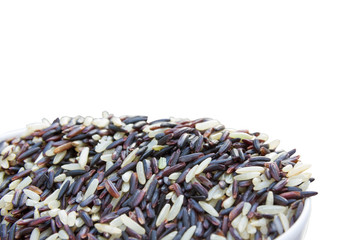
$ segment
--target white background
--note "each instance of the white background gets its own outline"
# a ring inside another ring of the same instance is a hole
[[[53,120],[56,116],[69,115],[100,116],[103,109],[117,115],[132,114],[146,114],[152,119],[171,116],[195,118],[206,116],[216,118],[230,127],[267,132],[272,139],[278,138],[282,140],[282,147],[289,150],[296,147],[303,161],[313,164],[312,171],[316,179],[311,188],[320,192],[313,200],[313,211],[306,239],[343,239],[358,233],[359,198],[355,196],[359,185],[359,106],[360,26],[359,5],[352,1],[185,1],[0,1],[0,100],[1,116],[0,133],[23,127],[26,123],[39,121],[44,117]]]

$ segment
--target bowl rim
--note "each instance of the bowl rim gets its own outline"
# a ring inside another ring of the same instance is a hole
[[[311,211],[311,199],[309,198],[308,197],[305,201],[304,208],[298,219],[295,222],[287,231],[277,237],[275,240],[284,240],[293,239],[293,237],[299,234],[305,234],[307,230],[308,222],[310,217]]]
[[[301,214],[297,220],[295,222],[287,231],[277,237],[275,240],[283,240],[292,239],[293,236],[303,232],[305,235],[307,228],[307,226],[311,211],[311,200],[312,199],[308,198],[305,201],[304,208]],[[20,128],[22,129],[18,129],[1,133],[0,134],[0,142],[9,138],[15,137],[17,136],[21,136],[21,134],[25,132],[26,128]],[[304,228],[306,229],[301,229]]]

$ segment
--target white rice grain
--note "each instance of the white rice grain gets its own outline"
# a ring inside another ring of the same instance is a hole
[[[193,166],[189,172],[187,174],[185,179],[188,184],[195,176],[197,169],[199,166],[200,165],[196,165],[194,166]]]
[[[68,215],[67,219],[69,227],[73,227],[75,225],[76,217],[76,213],[75,211],[71,211]]]
[[[34,228],[32,232],[31,231],[30,240],[39,240],[40,238],[40,230],[38,228]]]
[[[154,173],[146,183],[143,189],[144,191],[148,191],[147,190],[149,187],[151,183],[155,178],[155,174]]]
[[[183,235],[180,240],[190,240],[192,237],[196,229],[196,225],[194,225],[192,226],[186,230],[184,234]]]
[[[59,208],[55,208],[53,209],[52,209],[48,211],[49,215],[49,216],[54,217],[55,217],[59,214],[57,213],[61,210]]]
[[[116,227],[120,227],[124,224],[123,223],[120,216],[112,220],[109,224],[112,226]]]
[[[244,232],[248,224],[248,217],[243,215],[241,215],[240,221],[238,226],[237,228],[239,232],[240,233]]]
[[[250,224],[255,227],[267,226],[266,225],[267,223],[265,218],[261,218],[261,219],[251,221]]]
[[[89,152],[89,147],[84,147],[81,152],[79,158],[78,162],[81,168],[83,168],[87,165]]]
[[[21,181],[22,180],[18,179],[16,180],[15,180],[10,183],[8,188],[11,190],[13,190],[18,186]]]
[[[106,150],[106,149],[112,142],[111,138],[113,137],[109,137],[103,136],[99,141],[97,145],[95,147],[95,151],[98,153],[100,153]]]
[[[39,202],[37,201],[35,201],[31,199],[27,199],[26,201],[26,205],[29,206],[35,207]]]
[[[170,193],[166,194],[165,199],[168,200],[172,198],[174,194],[174,192],[168,192]]]
[[[65,210],[60,210],[58,213],[59,218],[61,222],[65,225],[68,225],[68,216]]]
[[[229,208],[234,204],[235,200],[231,195],[230,197],[229,197],[223,201],[223,208],[225,209]]]
[[[256,228],[250,224],[248,224],[246,228],[246,231],[250,234],[255,234],[256,232]]]
[[[156,222],[156,226],[158,227],[161,223],[165,221],[169,213],[170,209],[170,204],[166,203],[168,204],[165,204],[163,208],[161,210],[159,214]]]
[[[95,118],[94,120],[93,118],[92,124],[98,127],[99,128],[104,128],[109,125],[110,121],[109,119],[105,118]]]
[[[129,191],[130,187],[130,186],[129,182],[125,182],[122,184],[122,188],[121,191],[125,193]]]
[[[273,192],[271,191],[269,191],[267,195],[266,201],[266,205],[273,205],[274,203],[274,199]]]
[[[83,199],[87,199],[89,197],[94,194],[98,186],[99,182],[99,180],[97,179],[96,179],[92,180],[92,181],[88,187],[83,197]]]
[[[60,190],[61,189],[56,189],[53,193],[48,196],[43,202],[45,203],[43,204],[48,204],[50,201],[55,200],[56,200],[59,194]]]
[[[84,168],[82,167],[81,166],[81,165],[77,163],[72,163],[68,164],[65,164],[60,167],[66,170],[80,170]]]
[[[162,238],[159,240],[170,240],[174,239],[178,232],[179,231],[174,231],[166,235]]]
[[[75,225],[78,229],[79,228],[83,226],[84,225],[84,221],[79,217],[77,219],[76,217]]]
[[[264,133],[260,133],[256,138],[260,140],[263,140],[264,142],[268,140],[269,138],[269,136],[268,135]]]
[[[262,205],[257,207],[257,211],[262,214],[276,214],[283,213],[285,212],[287,208],[283,206],[275,205]]]
[[[176,181],[181,174],[181,172],[175,172],[169,175],[169,179],[172,180]]]
[[[287,218],[283,213],[279,213],[278,215],[283,226],[283,228],[286,232],[289,228],[289,222]]]
[[[59,233],[55,233],[51,235],[44,240],[54,240],[58,239],[59,235]]]
[[[136,166],[136,171],[138,176],[138,180],[140,184],[144,185],[146,183],[146,179],[144,169],[143,162],[141,161],[139,161]]]
[[[121,229],[117,228],[118,227],[111,226],[107,224],[96,223],[95,225],[94,225],[97,230],[101,233],[108,233],[113,235],[122,234],[122,233]]]
[[[266,170],[265,169],[264,167],[256,166],[248,166],[250,167],[246,167],[238,168],[236,171],[236,173],[241,174],[241,173],[256,172],[262,173]]]
[[[232,138],[248,139],[250,139],[250,140],[254,138],[255,137],[251,135],[243,132],[230,132],[229,137]]]
[[[39,201],[40,200],[40,196],[36,193],[28,189],[24,189],[23,191],[25,195],[29,197],[31,199],[35,201]]]
[[[91,217],[92,221],[95,222],[99,221],[100,219],[100,214],[98,213],[94,213],[96,214],[92,214]]]
[[[111,118],[111,121],[115,126],[120,127],[123,125],[123,124],[119,117],[115,117],[115,116]]]
[[[247,215],[250,210],[252,205],[248,202],[244,202],[244,207],[243,205],[242,213],[243,215]]]
[[[233,236],[232,236],[230,231],[228,231],[227,234],[226,239],[229,240],[235,240]]]
[[[172,207],[171,208],[166,219],[169,221],[171,221],[176,218],[180,211],[183,203],[184,197],[184,195],[180,195],[176,200]]]
[[[55,151],[55,147],[51,147],[50,149],[45,152],[45,156],[50,157],[55,156],[54,149]]]
[[[211,159],[210,157],[206,159],[202,162],[200,164],[196,170],[195,173],[195,175],[197,175],[203,172],[203,171],[210,163],[212,159],[212,157]]]
[[[31,184],[32,180],[33,179],[29,176],[27,177],[20,182],[16,187],[15,190],[21,190]]]
[[[262,226],[260,227],[260,231],[263,235],[267,235],[268,234],[268,230],[267,226]]]
[[[112,160],[112,154],[102,154],[100,158],[102,160],[107,162],[111,162]]]
[[[60,174],[54,178],[54,182],[63,182],[66,178],[66,174],[62,173],[63,174]]]
[[[210,235],[210,240],[226,240],[226,238],[222,236],[218,235],[214,233]]]
[[[300,185],[299,184],[299,188],[300,188],[304,191],[306,191],[308,188],[310,184],[310,183],[309,179],[308,181],[306,181]]]
[[[233,175],[231,174],[225,174],[224,177],[225,182],[229,184],[232,184],[234,180],[233,177]]]
[[[93,120],[93,117],[89,116],[88,116],[86,117],[85,117],[83,125],[86,126],[86,127],[91,125]]]
[[[220,132],[214,133],[209,136],[210,139],[213,140],[219,140],[223,134],[223,133],[221,130]]]
[[[293,168],[294,167],[290,164],[289,164],[284,167],[282,169],[283,172],[288,172],[292,170]]]
[[[59,238],[63,240],[65,240],[69,239],[69,237],[65,230],[61,229],[58,233],[59,233]]]
[[[168,129],[170,128],[160,128],[149,132],[149,136],[150,138],[154,138],[157,134],[162,133]]]
[[[287,173],[287,177],[290,177],[295,176],[305,171],[311,167],[311,164],[303,164],[299,166],[296,166]]]
[[[39,214],[38,208],[35,207],[34,212],[34,219],[36,219],[40,217],[40,212]]]
[[[276,139],[268,143],[269,145],[269,149],[272,150],[276,149],[279,145],[280,144],[280,140]]]
[[[137,233],[141,235],[145,234],[145,229],[141,226],[126,215],[124,214],[123,213],[120,217],[123,224],[131,229]]]
[[[272,180],[266,180],[259,183],[254,186],[254,190],[257,191],[261,190],[261,189],[269,187],[274,181],[274,179],[270,179]]]
[[[161,170],[165,168],[167,164],[166,162],[166,158],[164,157],[160,157],[160,158],[158,162],[158,168]]]
[[[203,131],[216,126],[220,124],[217,120],[209,120],[204,122],[198,123],[196,124],[195,127],[197,130],[202,131]]]
[[[122,168],[130,163],[136,158],[136,154],[139,150],[139,148],[137,148],[133,150],[124,160],[121,166]]]
[[[219,214],[215,209],[215,208],[206,202],[202,201],[199,201],[199,204],[206,212],[215,217],[218,217],[219,215]]]
[[[247,173],[243,173],[234,177],[234,179],[238,181],[249,180],[254,178],[260,176],[260,172],[245,172]]]
[[[61,162],[66,155],[67,154],[67,150],[63,151],[55,155],[53,162],[53,164],[57,164]]]

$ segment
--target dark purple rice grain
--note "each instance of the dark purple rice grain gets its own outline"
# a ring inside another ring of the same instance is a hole
[[[84,200],[79,204],[81,208],[82,207],[85,207],[92,203],[93,203],[93,202],[96,197],[96,195],[90,195],[89,197]]]
[[[180,174],[180,175],[176,181],[176,183],[180,184],[184,182],[186,177],[186,176],[190,170],[190,168],[189,168],[185,170]]]
[[[179,172],[181,170],[185,168],[186,164],[182,162],[167,168],[163,171],[162,176],[164,176],[165,177],[170,175],[175,172]]]
[[[71,177],[82,175],[88,172],[85,170],[69,170],[71,171],[67,171],[66,174],[65,172],[66,176],[73,176]]]
[[[90,167],[92,167],[98,163],[101,159],[100,160],[101,156],[101,153],[97,153],[99,154],[94,155],[90,162]]]
[[[121,162],[119,161],[118,161],[114,163],[109,169],[104,172],[104,177],[107,177],[111,174],[121,166]]]
[[[144,197],[146,192],[143,190],[138,190],[134,195],[134,199],[132,203],[131,204],[133,208],[139,205],[141,201],[142,201]]]
[[[183,156],[182,155],[179,159],[180,162],[185,162],[185,163],[189,162],[194,161],[203,156],[205,155],[202,153],[192,153],[194,154],[190,154]]]
[[[130,188],[129,190],[130,194],[134,194],[136,191],[137,189],[138,191],[138,180],[137,175],[136,173],[132,173],[130,179]]]
[[[235,230],[231,225],[229,229],[229,230],[231,234],[232,237],[236,240],[242,240],[241,236],[240,235],[237,230]]]
[[[83,225],[79,231],[76,237],[76,239],[78,239],[78,235],[80,239],[84,239],[86,238],[89,231],[89,227],[85,225]]]
[[[281,180],[275,184],[272,188],[270,188],[272,191],[277,192],[281,190],[287,183],[287,179],[283,179]]]
[[[143,163],[145,176],[148,181],[151,177],[153,173],[152,172],[150,161],[149,164],[147,160],[144,160],[142,161]]]
[[[120,169],[117,173],[117,175],[121,176],[121,175],[130,170],[133,170],[135,168],[137,163],[136,162],[132,162],[130,163],[124,167]]]
[[[189,199],[188,200],[188,201],[191,206],[196,212],[200,213],[204,213],[204,209],[200,206],[198,202],[191,198]]]
[[[80,190],[83,184],[84,184],[84,180],[86,180],[82,177],[80,178],[78,178],[75,182],[72,192],[72,195],[76,195]]]
[[[250,219],[254,217],[255,213],[256,210],[259,204],[260,203],[257,202],[253,203],[247,215],[248,218]]]
[[[69,185],[70,185],[70,181],[68,179],[63,185],[60,190],[59,194],[57,198],[57,200],[60,200],[64,195],[68,189]]]
[[[80,210],[79,213],[80,218],[81,218],[88,227],[92,227],[93,226],[93,222],[88,214],[84,211]]]
[[[141,121],[147,121],[148,117],[146,116],[135,116],[133,117],[129,117],[124,120],[123,119],[123,123],[128,124],[135,123]]]
[[[29,174],[33,171],[31,169],[27,169],[23,171],[18,173],[11,177],[12,182],[13,181],[21,178],[27,177],[25,176],[31,175]]]
[[[24,160],[34,154],[40,151],[42,149],[39,147],[33,147],[29,149],[28,150],[21,154],[17,157],[17,161],[21,161]]]

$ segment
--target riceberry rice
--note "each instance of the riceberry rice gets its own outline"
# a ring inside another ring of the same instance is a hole
[[[205,118],[194,120],[169,118],[148,122],[147,116],[124,116],[120,117],[104,112],[102,118],[82,117],[60,117],[49,123],[46,119],[42,123],[28,125],[23,135],[0,141],[0,239],[127,239],[210,239],[214,240],[235,239],[274,239],[290,228],[300,216],[303,210],[306,199],[318,193],[306,190],[314,179],[307,171],[311,166],[301,162],[295,148],[289,151],[277,150],[279,140],[268,141],[267,134],[226,128],[216,120]]]

